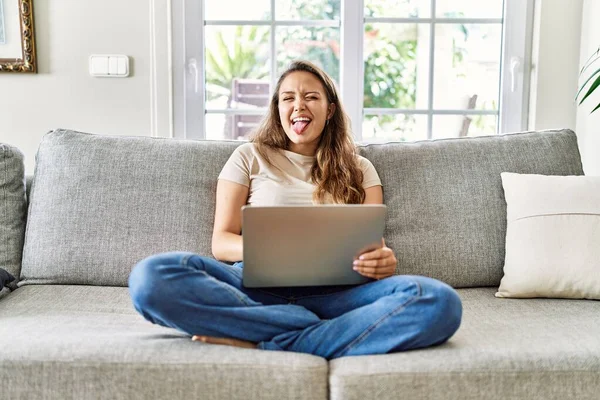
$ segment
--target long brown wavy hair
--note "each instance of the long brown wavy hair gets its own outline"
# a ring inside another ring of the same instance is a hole
[[[271,99],[268,113],[252,136],[251,140],[255,145],[259,154],[269,162],[268,150],[289,150],[291,141],[287,136],[281,123],[278,109],[279,101],[279,92],[281,84],[288,75],[297,71],[309,72],[319,79],[323,86],[329,103],[335,104],[335,110],[333,115],[325,126],[320,138],[316,152],[316,158],[311,170],[311,178],[316,187],[313,196],[313,200],[318,203],[324,203],[326,196],[330,194],[334,203],[351,204],[362,204],[365,197],[365,192],[362,186],[363,174],[358,163],[357,149],[350,131],[348,118],[339,99],[338,94],[332,79],[323,71],[315,65],[307,61],[299,60],[291,63],[285,72],[280,76]]]

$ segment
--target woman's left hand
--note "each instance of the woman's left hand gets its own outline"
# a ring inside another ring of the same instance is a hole
[[[393,251],[393,250],[386,246],[383,238],[382,240],[382,247],[375,250],[363,253],[353,262],[353,269],[364,276],[379,280],[389,277],[394,275],[397,263],[397,260]]]

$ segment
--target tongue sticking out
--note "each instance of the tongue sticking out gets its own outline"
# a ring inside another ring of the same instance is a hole
[[[299,122],[295,122],[292,126],[292,130],[293,129],[295,133],[300,134],[304,131],[306,127],[309,123],[308,121],[297,121]]]

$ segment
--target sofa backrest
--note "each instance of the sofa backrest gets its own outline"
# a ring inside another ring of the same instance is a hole
[[[210,256],[210,249],[218,173],[240,141],[196,141],[141,137],[103,136],[64,130],[55,130],[45,135],[39,147],[31,190],[20,284],[51,283],[126,286],[128,276],[135,263],[152,254],[165,251],[191,251]],[[384,187],[384,199],[388,207],[386,242],[397,253],[399,273],[424,275],[440,279],[456,287],[468,287],[498,285],[502,274],[506,225],[506,210],[500,176],[500,172],[534,173],[550,175],[583,175],[576,137],[573,131],[565,130],[405,143],[376,144],[361,146],[360,153],[371,160],[379,173]]]
[[[403,274],[427,275],[444,281],[456,287],[498,286],[503,275],[506,228],[506,206],[500,173],[505,172],[551,175],[582,175],[583,171],[575,133],[569,130],[562,130],[464,138],[364,146],[361,150],[363,155],[372,161],[382,180],[384,188],[384,201],[388,206],[386,235],[388,246],[395,250],[398,260],[398,272]]]
[[[207,255],[211,254],[211,241],[217,178],[221,168],[235,148],[242,143],[236,141],[222,142],[196,141],[141,137],[103,136],[65,130],[55,130],[44,136],[38,149],[30,197],[20,284],[38,283],[88,284],[95,285],[126,286],[128,276],[135,263],[154,253],[173,250],[192,251]]]

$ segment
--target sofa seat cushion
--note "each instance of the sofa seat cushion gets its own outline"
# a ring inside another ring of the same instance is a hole
[[[552,299],[502,299],[494,297],[495,288],[458,289],[463,302],[463,323],[455,335],[442,346],[387,355],[339,358],[330,362],[330,391],[332,400],[392,399],[431,400],[436,399],[485,400],[528,400],[599,399],[600,386],[600,301]]]
[[[54,399],[145,399],[178,398],[230,399],[235,398],[288,399],[326,399],[328,366],[326,359],[304,354],[245,349],[192,342],[190,337],[175,330],[154,325],[145,321],[132,307],[127,288],[57,285],[33,285],[22,287],[0,300],[0,343],[11,343],[0,350],[0,382],[4,382],[1,398]]]

